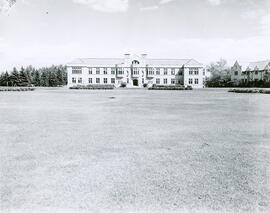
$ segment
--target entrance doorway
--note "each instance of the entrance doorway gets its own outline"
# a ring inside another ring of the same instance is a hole
[[[134,79],[133,82],[133,86],[139,86],[139,84],[138,79]]]

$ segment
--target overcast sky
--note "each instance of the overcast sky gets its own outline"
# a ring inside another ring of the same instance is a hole
[[[223,57],[231,64],[237,59],[244,62],[259,60],[270,59],[270,0],[19,0],[13,5],[7,4],[7,0],[0,0],[0,70],[9,69],[14,66],[18,66],[32,64],[36,66],[41,66],[55,64],[65,64],[74,58],[83,57],[121,57],[125,53],[133,53],[137,54],[146,53],[152,58],[193,58],[205,64]]]

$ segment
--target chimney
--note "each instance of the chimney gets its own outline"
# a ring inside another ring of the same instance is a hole
[[[125,53],[127,54],[124,54],[125,59],[129,59],[130,58],[130,54],[129,53]]]
[[[144,60],[145,58],[146,60],[147,54],[141,54],[141,56]]]
[[[126,66],[129,66],[131,62],[130,61],[130,55],[131,54],[127,53],[125,54],[124,55],[124,62]]]
[[[141,54],[141,57],[143,66],[147,65],[146,64],[146,62],[147,54]]]

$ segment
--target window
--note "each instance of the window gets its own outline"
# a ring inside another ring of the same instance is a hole
[[[193,84],[193,79],[191,77],[189,80],[189,84]]]
[[[203,76],[205,76],[205,71],[203,71]]]
[[[132,74],[135,75],[139,75],[139,68],[133,68],[133,70]]]
[[[99,84],[100,82],[100,78],[96,78],[96,83]]]
[[[172,68],[171,71],[171,75],[175,75],[175,68]]]
[[[144,78],[142,78],[142,84],[144,84]]]
[[[255,71],[255,75],[258,75],[258,71]]]
[[[118,68],[117,72],[119,75],[123,75],[124,73],[123,68]]]
[[[171,79],[171,84],[175,84],[175,79]]]
[[[89,84],[92,84],[92,78],[89,78],[88,81]]]
[[[78,78],[78,83],[82,83],[82,78]]]
[[[160,68],[156,68],[156,75],[160,75]]]
[[[189,68],[189,75],[194,75],[192,74],[197,75],[199,74],[199,68]]]
[[[154,69],[155,68],[152,67],[148,68],[148,75],[154,75]]]
[[[72,74],[82,74],[82,67],[72,67]]]
[[[129,84],[129,78],[127,78],[127,84]]]
[[[104,68],[104,71],[103,71],[106,76],[107,73],[107,68]]]
[[[167,84],[167,79],[163,79],[163,83],[166,84]]]
[[[160,79],[158,77],[156,80],[156,84],[160,84]]]
[[[91,76],[92,72],[92,68],[89,68],[89,73]]]
[[[114,75],[115,75],[115,68],[111,68],[111,74]]]
[[[72,83],[76,83],[76,78],[72,78]]]
[[[96,68],[96,74],[100,74],[100,68]]]
[[[115,78],[111,78],[111,83],[114,84],[115,84]]]
[[[235,70],[234,75],[238,75],[238,71],[236,71]]]
[[[167,68],[164,68],[164,75],[167,75],[168,73],[168,72]]]
[[[138,65],[139,64],[141,63],[137,60],[133,60],[132,63],[133,64],[137,65],[136,64]]]
[[[104,78],[103,81],[104,84],[107,84],[108,83],[107,78]]]
[[[199,83],[199,79],[196,78],[195,80],[195,84],[198,84]]]

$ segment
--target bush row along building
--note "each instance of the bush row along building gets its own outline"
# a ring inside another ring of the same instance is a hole
[[[231,80],[236,84],[245,83],[255,81],[269,81],[270,79],[270,60],[264,60],[266,61],[250,62],[246,69],[243,69],[241,65],[240,65],[237,60],[231,69]]]
[[[191,86],[194,88],[203,88],[205,85],[205,80],[207,76],[204,66],[200,63],[193,59],[148,59],[146,54],[142,54],[141,56],[125,54],[123,58],[84,58],[76,59],[67,65],[68,77],[68,86],[99,84],[112,84],[118,87],[124,83],[128,87],[142,87],[147,84],[150,85],[156,84],[157,85],[176,85]]]

